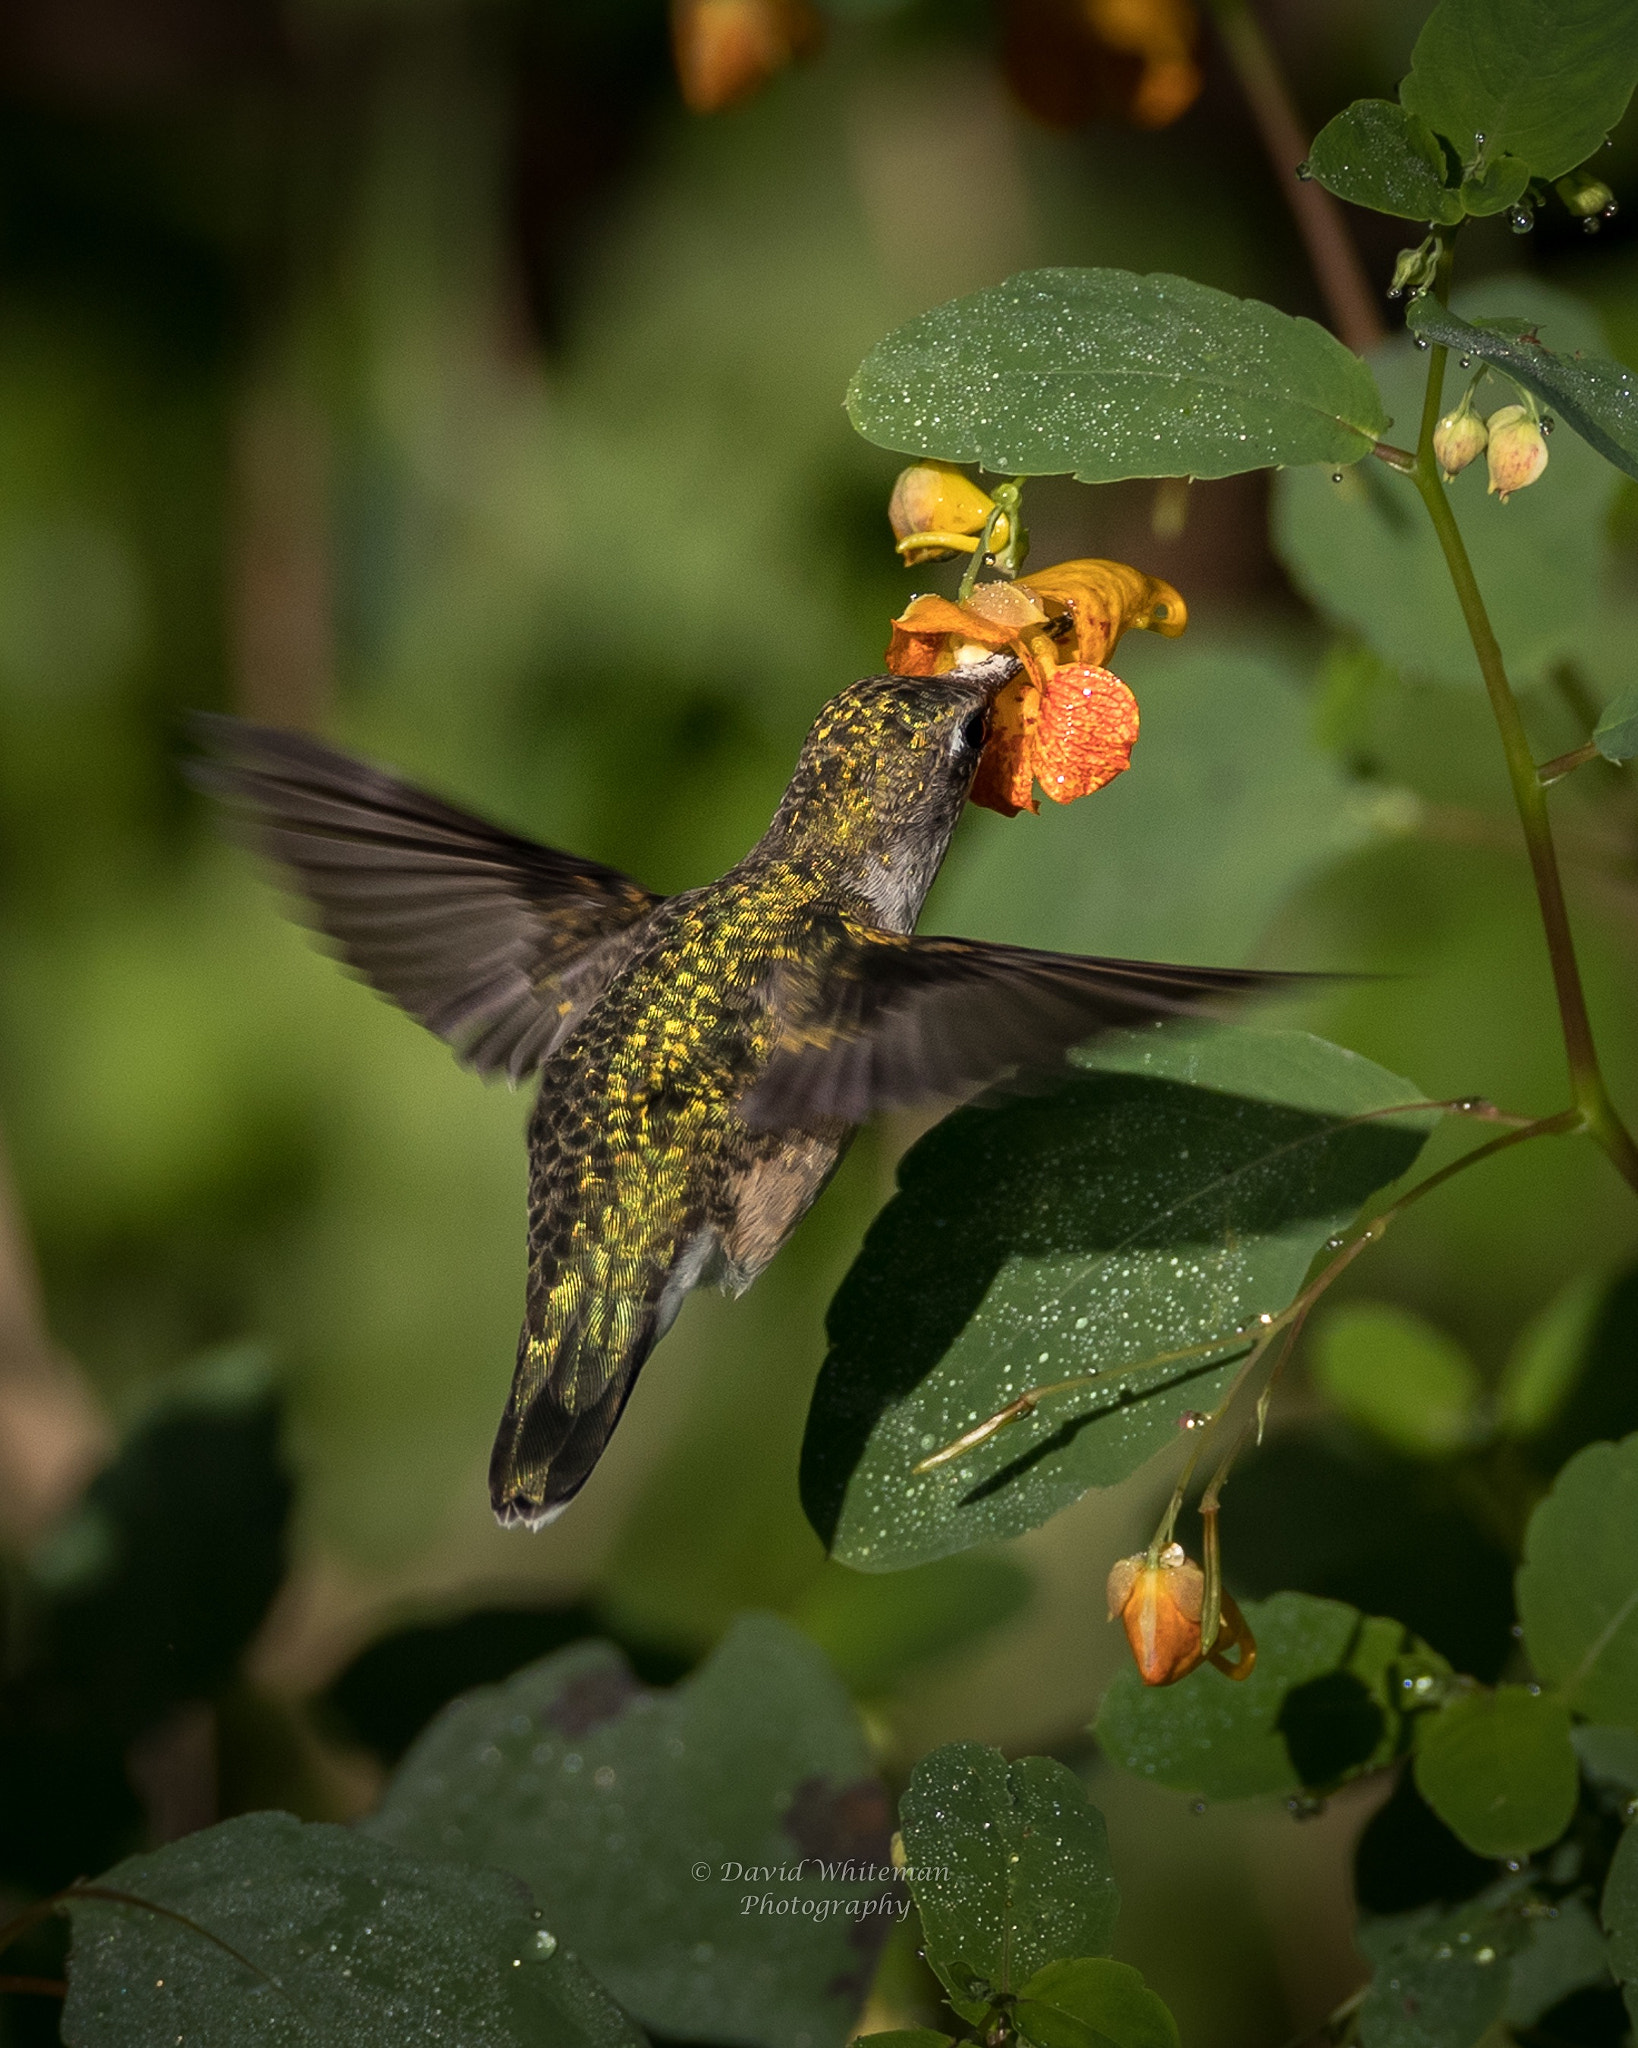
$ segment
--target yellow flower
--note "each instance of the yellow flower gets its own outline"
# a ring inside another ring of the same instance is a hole
[[[908,467],[897,477],[889,504],[889,517],[897,542],[897,551],[908,565],[947,558],[959,552],[973,553],[996,502],[954,464],[929,460]],[[1011,529],[1003,513],[992,530],[991,547],[996,554],[1006,547]]]

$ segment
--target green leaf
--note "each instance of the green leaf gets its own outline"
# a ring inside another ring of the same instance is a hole
[[[1506,1684],[1493,1691],[1477,1690],[1460,1695],[1420,1721],[1416,1737],[1415,1780],[1421,1795],[1452,1831],[1478,1855],[1520,1858],[1546,1846],[1564,1833],[1575,1807],[1579,1780],[1568,1707],[1558,1696]]]
[[[1177,475],[1220,477],[1271,465],[1352,463],[1367,453],[1387,424],[1367,366],[1316,324],[1183,278],[1098,268],[1031,271],[918,316],[877,343],[860,365],[847,394],[848,415],[865,439],[908,453],[1027,475],[1072,472],[1086,482]]]
[[[910,2028],[875,2033],[856,2038],[853,2048],[953,2048],[952,2037],[927,2028]]]
[[[1421,30],[1400,95],[1405,105],[1452,142],[1464,164],[1505,151],[1522,160],[1531,175],[1550,180],[1578,165],[1597,148],[1624,113],[1638,75],[1638,15],[1627,0],[1441,0]]]
[[[1206,1665],[1170,1688],[1145,1687],[1134,1668],[1124,1668],[1106,1692],[1094,1731],[1105,1755],[1128,1771],[1174,1789],[1213,1799],[1283,1796],[1327,1788],[1392,1760],[1408,1743],[1402,1706],[1429,1693],[1449,1668],[1397,1622],[1364,1615],[1344,1603],[1286,1591],[1243,1607],[1259,1648],[1252,1676],[1234,1681]]]
[[[257,2048],[400,2048],[407,2040],[469,2048],[640,2048],[642,2037],[563,1945],[551,1920],[533,1909],[525,1887],[498,1872],[409,1859],[349,1828],[301,1823],[285,1814],[256,1812],[117,1865],[95,1883],[129,1899],[70,1897],[73,1939],[62,2031],[71,2048],[171,2048],[178,2039]]]
[[[1638,1729],[1638,1571],[1638,1437],[1637,1433],[1616,1444],[1595,1442],[1571,1458],[1529,1520],[1516,1591],[1526,1650],[1539,1676],[1560,1690],[1569,1706],[1588,1720]]]
[[[1146,1986],[1139,1970],[1101,1957],[1053,1961],[1031,1978],[1021,1991],[1014,2012],[1021,2036],[1035,2048],[1180,2048],[1177,2024],[1164,2002]]]
[[[1638,1827],[1628,1826],[1624,1831],[1612,1859],[1601,1903],[1601,1918],[1609,1940],[1609,1963],[1613,1975],[1621,1983],[1629,2014],[1638,2027]]]
[[[1446,186],[1446,159],[1441,145],[1425,121],[1396,102],[1371,99],[1354,102],[1326,124],[1315,139],[1307,164],[1313,177],[1339,197],[1361,206],[1404,218],[1452,225],[1463,216],[1462,200]]]
[[[1338,485],[1323,471],[1295,471],[1276,479],[1274,533],[1277,550],[1297,585],[1324,613],[1347,626],[1402,676],[1479,687],[1482,678],[1434,531],[1411,481],[1372,461],[1346,473]],[[1596,644],[1608,554],[1607,521],[1621,481],[1579,437],[1554,436],[1549,467],[1541,481],[1502,504],[1488,493],[1485,463],[1472,464],[1449,489],[1492,623],[1516,685],[1544,681],[1555,664]],[[1561,354],[1603,350],[1599,326],[1580,303],[1532,279],[1492,279],[1457,301],[1468,318],[1504,310],[1537,320]],[[1399,336],[1372,358],[1388,408],[1407,437],[1415,432],[1430,357]],[[1448,363],[1443,404],[1448,410],[1460,395],[1457,358]],[[1508,401],[1498,390],[1485,409]]]
[[[1627,367],[1604,354],[1578,349],[1568,355],[1554,351],[1536,338],[1537,323],[1515,317],[1492,317],[1473,324],[1453,314],[1428,295],[1414,300],[1407,314],[1407,326],[1432,342],[1494,364],[1550,404],[1591,447],[1626,474],[1638,477],[1638,379]]]
[[[1609,1982],[1608,1949],[1596,1920],[1585,1900],[1573,1894],[1558,1900],[1552,1916],[1531,1917],[1528,1924],[1528,1939],[1512,1959],[1504,2018],[1512,2028],[1533,2027],[1551,2008],[1576,1991]]]
[[[1107,1953],[1119,1909],[1119,1892],[1111,1872],[1105,1823],[1073,1773],[1055,1761],[1033,1756],[1009,1764],[1000,1751],[975,1742],[941,1746],[917,1764],[901,1804],[900,1816],[909,1886],[920,1913],[928,1959],[947,1988],[953,2008],[970,2022],[980,2020],[997,1994],[1017,1993],[1044,1965],[1066,1958]]]
[[[1584,1369],[1589,1348],[1610,1291],[1608,1275],[1583,1273],[1570,1282],[1522,1331],[1508,1354],[1497,1390],[1497,1423],[1501,1433],[1517,1438],[1531,1438],[1547,1428],[1560,1413]]]
[[[1388,809],[1381,795],[1352,780],[1318,748],[1308,731],[1311,672],[1284,650],[1226,648],[1215,633],[1209,642],[1164,642],[1132,633],[1121,642],[1117,668],[1139,697],[1144,725],[1134,772],[1119,777],[1091,803],[1048,805],[1025,826],[970,807],[929,907],[928,927],[1013,943],[1142,959],[1246,961],[1293,892],[1333,860],[1372,839]]]
[[[1632,686],[1620,693],[1604,711],[1592,736],[1601,754],[1611,762],[1621,763],[1638,755],[1638,686]]]
[[[1501,2016],[1510,1990],[1510,1959],[1530,1938],[1522,1880],[1513,1877],[1448,1913],[1434,1909],[1362,1923],[1354,1939],[1375,1968],[1360,2019],[1361,2048],[1471,2048]]]
[[[1333,1311],[1320,1325],[1310,1357],[1310,1372],[1320,1390],[1350,1420],[1409,1456],[1441,1457],[1470,1444],[1480,1432],[1480,1374],[1465,1350],[1452,1338],[1412,1312],[1388,1303],[1356,1302]]]
[[[610,1645],[577,1645],[459,1701],[436,1720],[402,1762],[370,1831],[398,1847],[500,1867],[524,1878],[559,1933],[637,2019],[665,2036],[730,2040],[781,2048],[802,2032],[819,2048],[843,2042],[864,2001],[878,1942],[908,1907],[889,1870],[890,1812],[853,1709],[821,1654],[795,1630],[767,1616],[742,1617],[706,1665],[670,1693],[643,1690]]]
[[[1023,1611],[1031,1591],[1030,1575],[1009,1557],[977,1553],[941,1559],[914,1570],[883,1575],[864,1575],[833,1563],[827,1564],[789,1618],[819,1645],[849,1688],[859,1695],[881,1694],[915,1666],[948,1656]]]
[[[1479,217],[1494,215],[1514,206],[1523,195],[1530,182],[1530,168],[1519,158],[1504,153],[1491,157],[1464,177],[1459,194],[1462,207],[1467,214]]]
[[[1572,1739],[1583,1771],[1592,1782],[1624,1787],[1631,1793],[1638,1793],[1638,1729],[1583,1724],[1573,1728]]]
[[[1175,1440],[1180,1415],[1212,1404],[1235,1370],[1234,1330],[1291,1300],[1312,1258],[1370,1194],[1412,1165],[1431,1123],[1428,1113],[1350,1121],[1421,1097],[1414,1085],[1309,1034],[1209,1026],[1136,1032],[1103,1044],[1051,1093],[971,1106],[947,1118],[900,1163],[898,1193],[877,1218],[829,1313],[830,1353],[816,1388],[803,1453],[802,1490],[811,1521],[837,1557],[863,1570],[888,1571],[1036,1526],[1094,1486],[1111,1485]],[[917,1476],[914,1465],[1032,1386],[1094,1371],[1102,1377],[1053,1397],[970,1453]],[[1162,1364],[1145,1361],[1202,1344],[1218,1353]]]

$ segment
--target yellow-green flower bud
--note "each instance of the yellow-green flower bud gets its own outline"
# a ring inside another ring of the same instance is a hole
[[[1438,250],[1431,238],[1419,246],[1399,251],[1388,293],[1388,297],[1396,299],[1408,293],[1413,297],[1423,294],[1430,288],[1437,274]]]
[[[1500,408],[1489,416],[1487,458],[1489,474],[1488,489],[1505,503],[1512,492],[1536,482],[1548,463],[1548,447],[1539,423],[1523,405],[1514,404]]]
[[[1576,170],[1556,180],[1554,189],[1571,215],[1584,220],[1593,219],[1613,213],[1616,208],[1615,194],[1607,184],[1583,170]]]
[[[1444,480],[1449,482],[1485,450],[1488,438],[1487,423],[1465,404],[1440,418],[1433,435],[1433,451]]]
[[[889,518],[898,543],[898,552],[907,564],[943,559],[959,552],[972,553],[996,502],[954,464],[930,460],[907,467],[897,478],[889,503]],[[993,550],[1000,553],[1009,538],[1008,522],[1004,514],[997,522],[990,541]]]

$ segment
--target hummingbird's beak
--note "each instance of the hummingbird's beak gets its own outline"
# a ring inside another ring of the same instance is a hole
[[[958,663],[949,673],[964,683],[974,683],[984,689],[991,698],[1019,673],[1022,665],[1018,658],[1006,652],[998,652],[978,660]]]

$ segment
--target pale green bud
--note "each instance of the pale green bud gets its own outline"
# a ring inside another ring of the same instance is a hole
[[[1432,445],[1443,479],[1449,482],[1487,448],[1488,432],[1485,421],[1464,404],[1443,417],[1435,428]]]
[[[1500,408],[1489,416],[1487,455],[1490,493],[1497,494],[1504,504],[1512,493],[1537,481],[1548,462],[1548,447],[1540,425],[1522,405],[1515,404]]]

